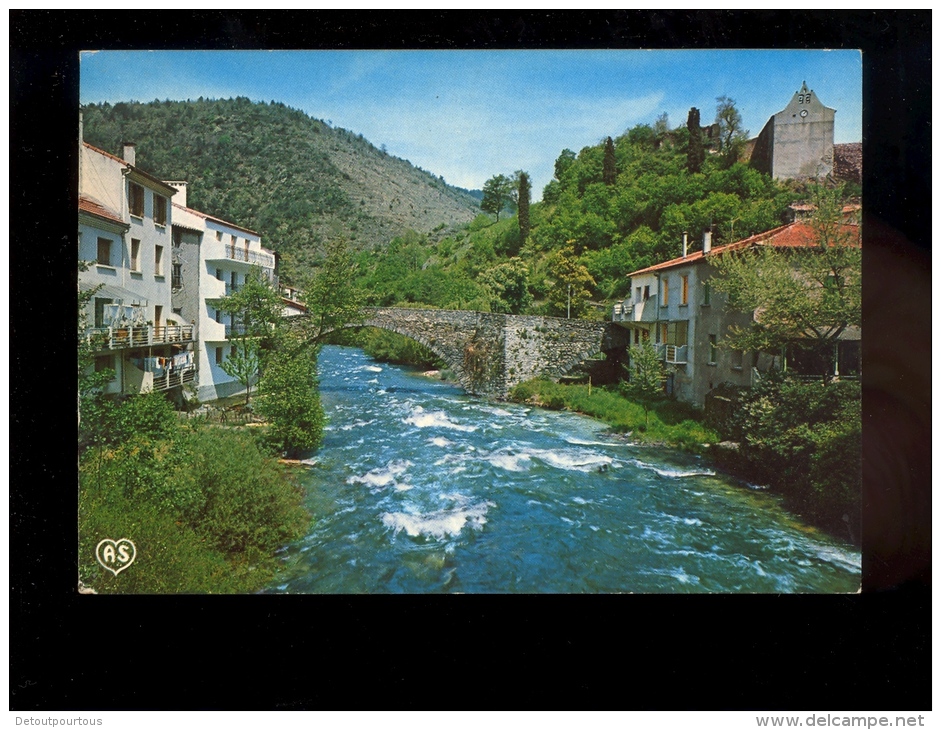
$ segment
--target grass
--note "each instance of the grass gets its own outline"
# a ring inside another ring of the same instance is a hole
[[[702,444],[712,444],[721,441],[719,434],[701,423],[701,414],[690,406],[665,398],[651,404],[648,424],[643,405],[624,397],[615,391],[602,387],[590,388],[586,385],[562,385],[540,377],[518,385],[510,393],[511,400],[556,410],[571,410],[600,420],[608,424],[616,432],[628,434],[637,441],[668,445],[691,451],[702,451]]]

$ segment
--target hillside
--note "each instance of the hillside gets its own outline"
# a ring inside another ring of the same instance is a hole
[[[254,103],[243,97],[235,99],[89,105],[83,108],[85,141],[117,155],[124,140],[137,143],[137,166],[163,179],[188,181],[188,206],[237,222],[261,233],[265,245],[283,254],[286,279],[319,259],[324,241],[340,236],[346,237],[356,249],[380,248],[409,229],[421,232],[445,232],[470,221],[479,213],[479,200],[466,191],[447,185],[444,180],[384,152],[359,135],[330,125],[279,103]]]

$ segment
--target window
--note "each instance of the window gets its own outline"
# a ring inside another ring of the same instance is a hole
[[[667,323],[662,323],[660,329],[658,342],[665,345],[668,341],[669,327]]]
[[[144,187],[130,181],[129,186],[129,206],[130,214],[137,217],[144,217]]]
[[[163,307],[158,305],[154,309],[154,323],[155,327],[159,329],[162,325],[163,315]]]
[[[215,271],[215,278],[220,281],[223,281],[223,274],[221,269],[217,268]]]
[[[179,228],[174,228],[172,235],[173,245],[175,247],[180,247],[182,243],[182,230],[178,229]]]
[[[232,294],[238,290],[238,276],[237,272],[232,271],[230,279],[231,284],[231,288]]]
[[[661,306],[668,306],[669,298],[669,280],[666,278],[662,278],[662,299]]]
[[[133,272],[141,272],[140,251],[140,247],[141,243],[139,239],[135,239],[131,238],[131,263],[130,267]]]
[[[217,231],[215,232],[216,238],[216,240],[221,242],[222,240],[223,233],[221,231]]]
[[[105,307],[112,304],[113,300],[109,298],[99,298],[95,297],[95,327],[103,327],[108,326],[111,322],[106,322],[105,311]]]
[[[689,276],[684,274],[681,278],[681,305],[688,305],[688,282]]]
[[[154,268],[155,276],[164,276],[162,264],[164,247],[159,245],[155,245]]]
[[[220,346],[215,348],[215,364],[220,365],[223,361],[223,356],[224,348]]]
[[[159,225],[166,225],[167,219],[167,200],[165,197],[154,194],[154,222]]]
[[[182,264],[178,263],[172,263],[172,288],[179,289],[183,287],[182,274]]]
[[[731,350],[731,365],[733,369],[741,370],[743,367],[744,355],[744,351],[740,350]]]
[[[110,239],[102,238],[97,238],[97,263],[100,265],[111,266],[111,250],[112,242]]]
[[[710,306],[711,296],[711,285],[707,282],[703,284],[703,300],[702,302],[703,306]]]
[[[221,310],[217,309],[215,309],[214,316],[215,321],[218,323],[222,323],[222,314]]]
[[[641,287],[636,287],[635,294],[635,303],[641,303],[642,290]]]
[[[644,288],[643,298],[646,302],[650,297],[650,285],[645,285]]]
[[[713,365],[717,364],[717,336],[713,334],[708,335],[709,347],[709,359],[708,364]]]
[[[688,331],[688,321],[682,320],[675,324],[675,331],[672,343],[678,346],[683,346],[687,345]]]

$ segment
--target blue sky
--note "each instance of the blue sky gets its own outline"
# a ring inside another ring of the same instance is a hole
[[[366,137],[370,142],[463,188],[480,188],[491,175],[523,169],[531,174],[535,199],[552,177],[554,161],[565,147],[575,151],[644,122],[652,124],[660,113],[668,112],[671,127],[685,123],[689,107],[699,107],[703,125],[712,122],[718,95],[733,98],[751,135],[756,136],[771,115],[784,108],[804,80],[824,104],[836,109],[835,142],[861,142],[862,94],[862,58],[857,51],[761,51],[566,50],[545,51],[103,51],[81,55],[81,102],[246,97],[258,101],[278,101]]]

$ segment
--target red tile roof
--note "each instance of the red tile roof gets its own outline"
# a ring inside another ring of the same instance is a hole
[[[176,189],[169,185],[159,178],[129,163],[123,159],[98,148],[83,141],[84,146],[95,152],[118,162],[126,166],[131,170],[143,177],[149,181],[162,187],[169,197],[176,193]]]
[[[118,214],[101,204],[88,197],[79,195],[79,210],[123,225],[127,225]]]
[[[172,206],[190,213],[198,217],[218,223],[256,236],[261,236],[257,232],[219,218],[194,209],[189,208],[173,202]]]
[[[810,247],[815,245],[813,228],[805,222],[795,222],[753,236],[733,243],[715,247],[708,254],[704,254],[701,250],[690,253],[685,257],[680,257],[627,274],[631,277],[695,262],[710,256],[720,255],[728,251],[744,249],[753,246],[770,246],[782,248]],[[859,242],[859,227],[854,224],[841,224],[842,231],[854,234]]]

